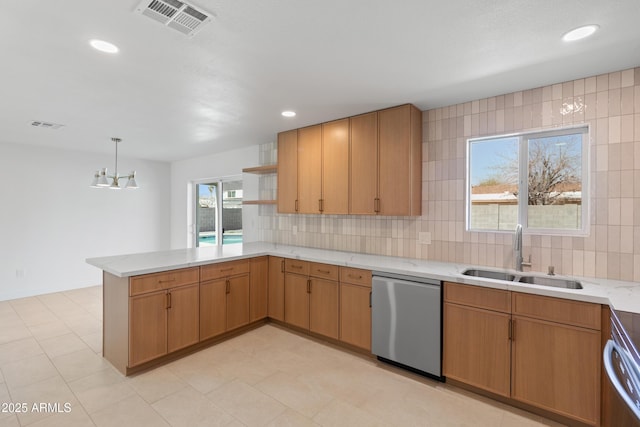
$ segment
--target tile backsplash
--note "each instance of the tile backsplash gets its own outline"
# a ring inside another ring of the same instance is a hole
[[[524,257],[531,255],[531,271],[546,272],[549,265],[553,265],[557,274],[640,281],[640,67],[468,102],[423,112],[423,203],[421,217],[382,217],[331,215],[298,215],[278,214],[275,206],[260,206],[260,226],[263,240],[286,244],[497,267],[513,268],[512,233],[465,232],[465,145],[468,138],[538,130],[584,123],[590,124],[590,234],[586,237],[563,237],[526,234],[523,249]],[[261,145],[260,158],[264,165],[276,161],[276,143]],[[264,177],[261,181],[261,194],[274,194],[275,177]]]

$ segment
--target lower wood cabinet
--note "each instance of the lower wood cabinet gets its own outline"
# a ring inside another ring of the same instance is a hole
[[[542,296],[490,289],[446,282],[444,295],[443,372],[446,377],[591,425],[600,425],[601,333],[601,305]]]
[[[188,286],[168,290],[169,302],[167,328],[167,349],[169,353],[189,346],[199,342],[199,287],[196,283]]]
[[[200,339],[203,340],[222,334],[226,331],[226,295],[227,279],[219,279],[200,283]]]
[[[199,287],[197,282],[153,292],[143,293],[148,289],[157,288],[181,281],[197,280],[197,268],[195,272],[189,271],[189,275],[182,278],[166,273],[142,276],[131,279],[130,294],[135,294],[129,298],[129,321],[128,366],[133,367],[199,342]],[[156,286],[149,286],[149,283],[156,283]]]
[[[132,297],[130,301],[130,323],[129,346],[129,366],[134,366],[167,354],[167,295],[165,291]]]
[[[511,395],[514,399],[593,425],[600,425],[601,367],[602,362],[601,327],[602,307],[597,304],[512,292],[512,299],[512,372]]]
[[[284,258],[281,257],[269,256],[268,277],[268,317],[280,321],[284,322],[284,283],[285,281]]]
[[[324,279],[314,278],[310,278],[309,295],[309,331],[317,333],[331,338],[338,339],[339,334],[338,329],[338,282]]]
[[[338,266],[295,260],[285,259],[284,298],[284,321],[288,324],[336,339],[339,335],[338,326]]]
[[[250,288],[249,292],[250,298],[250,310],[249,321],[253,322],[261,319],[265,319],[268,315],[268,297],[269,261],[268,256],[263,256],[250,259]]]
[[[305,329],[309,329],[309,299],[308,290],[310,277],[291,273],[285,273],[284,294],[284,322]]]
[[[250,323],[250,266],[248,260],[242,260],[205,266],[201,266],[200,301],[200,341],[205,340]]]
[[[371,345],[371,271],[342,267],[340,269],[340,330],[339,332],[340,340],[351,345],[370,351]]]
[[[503,396],[510,396],[510,360],[511,356],[509,334],[510,318],[509,314],[470,307],[449,303],[445,303],[443,324],[444,348],[443,374],[448,378],[455,379]]]
[[[226,330],[232,330],[250,323],[250,275],[245,275],[236,277],[229,278],[227,282],[228,283],[226,295]]]

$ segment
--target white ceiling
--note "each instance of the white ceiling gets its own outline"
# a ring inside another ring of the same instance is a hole
[[[640,0],[322,0],[196,0],[192,4],[216,15],[193,39],[134,12],[140,0],[3,0],[0,18],[0,141],[106,153],[113,153],[112,136],[122,137],[121,156],[171,161],[274,140],[277,132],[408,102],[427,109],[636,66],[640,66]],[[601,25],[594,37],[571,44],[561,42],[562,33],[589,22]],[[120,47],[120,53],[111,56],[91,49],[87,41],[93,38],[108,40]],[[64,124],[58,131],[30,126],[32,119]],[[296,119],[285,119],[279,115],[284,108],[298,111]]]

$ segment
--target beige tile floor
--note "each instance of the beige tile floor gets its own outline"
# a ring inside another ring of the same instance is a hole
[[[144,373],[126,379],[101,357],[101,286],[0,302],[0,404],[27,403],[27,412],[15,413],[6,405],[0,413],[0,426],[115,426],[119,427],[136,426],[368,426],[558,426],[554,422],[483,398],[448,385],[402,373],[377,362],[292,333],[275,326],[267,325],[194,354]],[[33,403],[58,403],[60,412],[48,410],[32,411]],[[70,412],[64,412],[65,404],[70,405]]]

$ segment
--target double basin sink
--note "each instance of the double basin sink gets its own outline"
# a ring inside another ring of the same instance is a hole
[[[583,288],[580,282],[574,280],[558,278],[547,276],[518,275],[508,272],[497,271],[477,269],[467,269],[461,274],[468,276],[478,277],[496,280],[516,282],[534,285],[570,289],[581,289]]]

